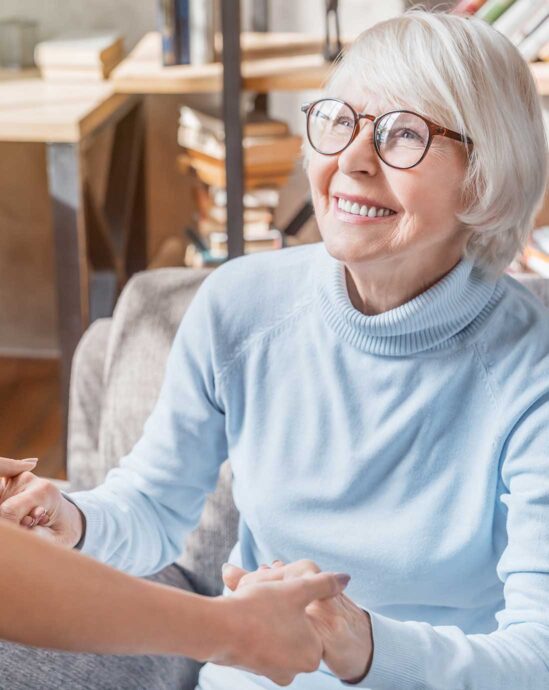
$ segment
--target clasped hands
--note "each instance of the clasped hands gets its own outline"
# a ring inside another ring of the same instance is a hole
[[[349,682],[359,682],[367,673],[371,664],[373,649],[370,616],[342,593],[346,585],[345,576],[322,573],[313,561],[304,560],[286,565],[279,560],[252,573],[225,563],[222,579],[234,595],[227,597],[217,597],[214,601],[219,628],[228,632],[215,651],[202,659],[216,663],[237,666],[268,677],[280,685],[289,685],[298,673],[316,671],[322,659],[335,676]],[[40,536],[66,547],[72,547],[80,540],[83,525],[79,510],[59,492],[53,484],[32,474],[37,461],[0,458],[0,518],[30,529]]]
[[[357,683],[363,679],[369,671],[373,654],[373,644],[370,617],[368,613],[356,605],[342,592],[335,596],[311,602],[306,607],[306,613],[319,636],[322,646],[322,659],[333,674],[340,679],[352,683]],[[301,560],[287,565],[277,559],[271,566],[264,564],[252,573],[228,563],[224,565],[222,574],[225,585],[233,592],[242,592],[247,587],[261,583],[291,581],[297,578],[313,578],[321,572],[319,567],[311,560]]]

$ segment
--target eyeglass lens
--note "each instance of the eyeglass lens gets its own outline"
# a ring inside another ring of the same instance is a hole
[[[429,141],[429,129],[424,120],[412,113],[399,112],[387,114],[378,122],[376,132],[376,144],[381,158],[388,164],[395,167],[407,168],[417,164],[423,155]],[[335,100],[325,99],[313,105],[308,114],[308,133],[311,144],[318,152],[330,155],[342,151],[349,143],[353,135],[355,120],[352,110],[345,104]]]

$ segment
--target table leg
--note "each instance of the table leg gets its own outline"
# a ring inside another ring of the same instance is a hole
[[[72,357],[81,336],[89,323],[89,275],[87,257],[87,242],[84,212],[84,185],[82,170],[81,150],[78,144],[54,143],[47,145],[47,168],[50,198],[52,202],[53,226],[58,317],[59,344],[61,355],[61,394],[63,414],[63,449],[66,450],[70,372]]]

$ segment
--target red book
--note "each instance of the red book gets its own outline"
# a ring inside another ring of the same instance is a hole
[[[451,13],[455,14],[466,15],[473,15],[484,3],[485,5],[486,0],[460,0],[457,4],[452,10]]]

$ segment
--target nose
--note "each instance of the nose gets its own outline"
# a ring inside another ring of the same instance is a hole
[[[374,127],[371,121],[364,119],[359,122],[359,131],[349,146],[339,154],[338,161],[338,166],[341,172],[348,175],[363,173],[370,175],[375,175],[378,170],[380,162],[375,149],[373,134]]]

